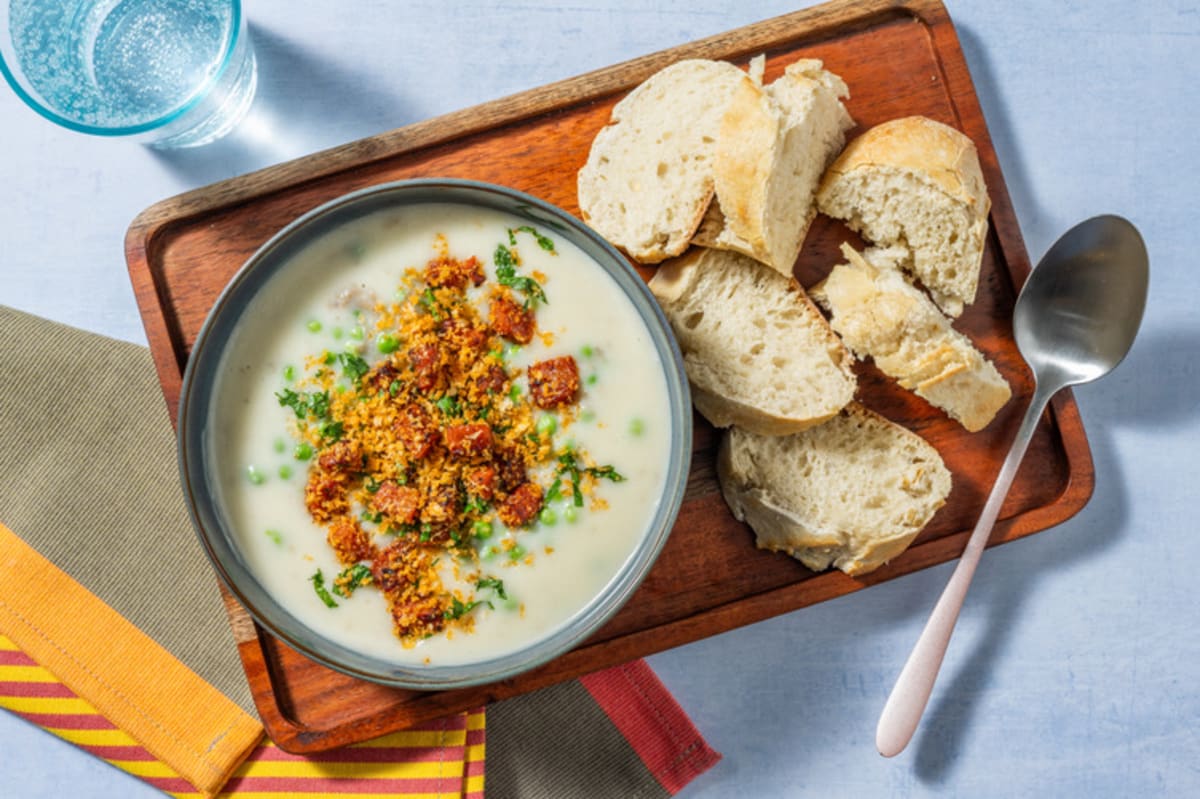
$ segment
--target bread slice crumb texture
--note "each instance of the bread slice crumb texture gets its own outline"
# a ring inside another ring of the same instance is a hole
[[[742,70],[726,62],[691,59],[674,63],[649,78],[615,106],[609,124],[594,138],[587,162],[578,174],[577,191],[582,217],[608,240],[641,263],[655,263],[685,251],[713,196],[712,160],[721,119],[733,91],[747,76]]]
[[[990,205],[976,149],[968,137],[951,127],[923,117],[907,117],[878,125],[850,142],[822,179],[817,199],[821,212],[843,220],[870,242],[882,246],[901,245],[911,253],[907,266],[929,291],[940,307],[951,316],[958,316],[965,305],[974,302],[985,243]]]
[[[823,69],[820,60],[804,59],[789,64],[783,75],[765,88],[745,79],[733,93],[722,120],[713,166],[716,196],[693,242],[741,252],[789,276],[816,211],[815,195],[821,176],[843,147],[846,132],[854,123],[840,100],[849,95],[845,84],[838,76]]]
[[[817,424],[833,416],[852,399],[857,385],[851,355],[797,283],[743,255],[727,251],[700,248],[662,265],[649,284],[670,322],[682,352],[697,409],[718,428],[735,424],[766,435],[783,435]]]
[[[967,337],[953,329],[950,322],[925,295],[908,283],[899,272],[885,267],[899,256],[895,250],[858,252],[844,243],[841,248],[848,262],[835,267],[823,283],[813,289],[813,297],[831,311],[831,325],[858,357],[871,357],[879,369],[962,424],[966,430],[973,432],[985,427],[1012,396],[1009,384]]]
[[[725,435],[718,458],[718,474],[723,495],[734,516],[755,530],[758,548],[788,553],[815,571],[835,567],[851,575],[861,575],[881,566],[905,550],[943,504],[951,488],[951,476],[937,451],[919,436],[859,405],[853,403],[831,420],[798,434],[780,437],[762,436],[734,427]]]

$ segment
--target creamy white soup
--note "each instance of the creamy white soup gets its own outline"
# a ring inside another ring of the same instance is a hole
[[[545,638],[586,606],[619,571],[644,534],[663,497],[670,442],[668,394],[662,367],[646,325],[611,277],[565,238],[502,213],[455,205],[428,205],[380,211],[318,239],[279,271],[244,313],[223,358],[208,427],[209,463],[228,524],[253,574],[284,608],[313,630],[351,649],[400,664],[453,665],[501,656]]]

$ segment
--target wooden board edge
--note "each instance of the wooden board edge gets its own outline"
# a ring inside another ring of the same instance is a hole
[[[802,31],[807,37],[862,28],[884,14],[907,14],[931,24],[950,19],[941,0],[834,0],[625,61],[566,79],[391,130],[228,179],[160,201],[142,211],[130,226],[140,235],[151,236],[165,224],[246,201],[419,149],[428,148],[537,116],[565,105],[594,101],[628,89],[670,63],[683,58],[736,57],[769,50]]]

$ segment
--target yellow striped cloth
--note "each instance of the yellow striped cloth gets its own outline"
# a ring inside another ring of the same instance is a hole
[[[340,799],[378,799],[382,795],[412,799],[456,798],[483,799],[486,714],[480,709],[332,752],[303,756],[287,754],[265,738],[240,765],[217,796],[233,799],[281,799],[285,797],[337,795]],[[0,634],[0,706],[177,798],[198,799],[205,796],[172,770],[18,648],[11,640]]]

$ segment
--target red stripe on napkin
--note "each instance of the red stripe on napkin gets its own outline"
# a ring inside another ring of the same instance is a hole
[[[692,780],[720,760],[721,755],[709,747],[695,726],[643,659],[632,662],[582,677],[580,681],[628,742],[665,790],[673,796]]]

